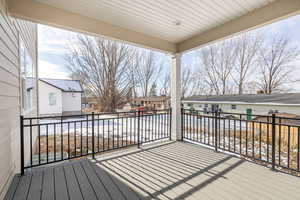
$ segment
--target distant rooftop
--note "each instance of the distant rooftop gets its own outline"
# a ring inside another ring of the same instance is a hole
[[[81,87],[80,81],[76,80],[72,80],[58,79],[50,79],[42,78],[38,80],[40,80],[59,89],[60,89],[65,92],[83,92],[82,85]]]
[[[137,100],[152,101],[161,101],[166,100],[171,98],[168,96],[150,96],[148,97],[137,97],[132,100]]]
[[[254,103],[269,103],[290,104],[300,104],[300,93],[279,93],[275,94],[253,94],[233,95],[224,95],[216,96],[218,95],[204,96],[204,95],[188,97],[182,100],[185,101],[203,101],[224,102],[233,102]]]

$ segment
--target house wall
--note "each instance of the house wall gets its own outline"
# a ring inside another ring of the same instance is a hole
[[[43,82],[44,81],[38,81],[39,89],[39,115],[61,115],[63,110],[62,109],[62,91],[59,89],[48,84]],[[54,105],[50,105],[49,100],[49,94],[51,93],[55,93],[56,95],[56,104]]]
[[[62,95],[62,109],[63,113],[68,114],[80,114],[81,110],[81,93],[75,92],[74,93],[70,92],[63,92]]]
[[[249,104],[241,103],[243,104],[235,103],[222,103],[218,102],[214,103],[210,102],[202,102],[204,103],[198,102],[183,102],[184,106],[184,108],[188,109],[191,108],[190,104],[196,110],[202,110],[204,109],[206,104],[208,105],[207,109],[210,109],[212,104],[216,104],[220,106],[218,107],[224,112],[237,113],[241,113],[246,114],[246,110],[249,108],[252,109],[252,113],[258,115],[266,115],[271,110],[275,111],[276,110],[281,113],[290,113],[300,115],[300,105],[285,105],[265,104]],[[236,105],[236,109],[232,109],[231,107],[232,105]]]
[[[10,17],[7,11],[7,5],[5,0],[0,0],[0,199],[3,198],[11,181],[14,174],[20,171],[20,125],[20,120],[19,122],[21,111],[26,117],[36,115],[37,111],[36,106],[37,101],[36,94],[36,86],[33,90],[33,105],[32,109],[22,112],[20,101],[21,96],[20,93],[20,77],[19,72],[20,68],[19,57],[19,40],[22,39],[29,54],[33,62],[35,72],[36,74],[37,52],[37,28],[36,24]],[[26,146],[28,141],[24,141]]]

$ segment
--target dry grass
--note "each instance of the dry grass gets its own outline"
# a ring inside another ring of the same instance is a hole
[[[41,137],[36,140],[33,150],[34,154],[38,154],[39,150],[39,140],[40,138],[40,144],[41,148],[40,152],[43,154],[58,152],[63,152],[71,155],[70,157],[78,156],[82,154],[92,153],[92,136],[82,136],[76,135],[76,138],[72,132],[70,135],[64,134],[62,138],[60,135],[55,137],[52,135],[47,137],[42,135]],[[120,147],[125,147],[128,145],[134,144],[134,141],[126,140],[122,140],[122,138],[114,137],[114,141],[112,138],[108,138],[98,137],[94,136],[94,147],[96,152],[104,151]],[[46,150],[48,146],[48,151]]]

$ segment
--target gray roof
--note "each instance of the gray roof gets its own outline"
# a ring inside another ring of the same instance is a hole
[[[183,99],[183,101],[205,101],[226,102],[234,102],[255,103],[268,103],[289,104],[300,104],[300,93],[280,93],[276,94],[253,94],[233,95],[227,95],[219,96],[215,95],[207,96],[194,96]]]
[[[56,79],[49,79],[41,78],[40,80],[59,89],[60,89],[65,92],[83,92],[82,85],[81,87],[80,81],[76,80],[72,80]]]

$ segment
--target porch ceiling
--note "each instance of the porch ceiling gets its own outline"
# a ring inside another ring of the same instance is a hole
[[[9,8],[11,13],[16,16],[32,20],[38,22],[84,32],[103,35],[112,38],[171,53],[182,52],[229,36],[236,33],[256,27],[293,14],[297,14],[300,10],[300,0],[214,0],[210,1],[202,0],[167,0],[163,1],[153,0],[147,0],[143,1],[135,0],[28,0],[9,0]]]

